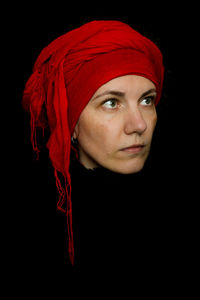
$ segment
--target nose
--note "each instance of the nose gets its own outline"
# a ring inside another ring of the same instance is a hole
[[[126,115],[124,129],[125,133],[128,134],[136,133],[140,135],[147,129],[147,124],[139,108],[135,108],[133,109],[128,111]]]

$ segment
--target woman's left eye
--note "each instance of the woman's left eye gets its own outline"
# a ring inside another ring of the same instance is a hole
[[[104,100],[103,106],[110,109],[115,109],[117,107],[118,103],[119,102],[115,99],[109,99],[105,101]]]
[[[155,96],[149,96],[147,97],[143,99],[142,98],[141,104],[145,106],[150,106],[154,104]]]

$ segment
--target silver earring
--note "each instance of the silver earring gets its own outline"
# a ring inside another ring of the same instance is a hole
[[[72,135],[71,140],[71,141],[73,144],[77,144],[77,139],[75,139]]]

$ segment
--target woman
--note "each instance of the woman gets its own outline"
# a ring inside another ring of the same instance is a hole
[[[23,107],[31,113],[31,127],[32,131],[31,138],[34,150],[39,151],[36,141],[36,128],[50,128],[50,135],[47,145],[51,162],[55,171],[56,183],[59,193],[58,209],[67,214],[68,240],[69,257],[72,265],[76,262],[74,255],[74,248],[78,250],[78,237],[76,245],[74,245],[74,232],[79,232],[79,217],[80,209],[76,209],[78,196],[73,186],[79,176],[87,170],[87,175],[93,183],[93,178],[100,176],[100,180],[107,178],[108,173],[122,180],[129,174],[135,174],[141,171],[149,154],[157,117],[155,108],[161,97],[164,71],[161,52],[154,43],[134,30],[128,25],[118,21],[94,21],[86,24],[61,36],[44,48],[35,63],[32,74],[26,84],[23,97]],[[79,163],[71,157],[71,166],[70,157],[75,153]],[[72,203],[77,213],[72,211]],[[99,246],[92,250],[94,254]],[[101,227],[100,234],[105,231]],[[115,224],[121,223],[116,220]],[[87,240],[89,246],[89,236]],[[93,221],[98,227],[97,222]]]

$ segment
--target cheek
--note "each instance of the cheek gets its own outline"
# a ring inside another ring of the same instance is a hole
[[[155,114],[152,121],[152,130],[153,132],[157,123],[157,113],[155,113]]]
[[[156,112],[152,114],[152,117],[151,115],[148,119],[147,117],[148,122],[147,122],[148,124],[147,129],[148,127],[148,132],[149,136],[153,137],[152,136],[157,122],[157,116]]]
[[[111,126],[111,122],[108,121],[101,118],[94,118],[93,115],[87,114],[86,116],[82,115],[79,121],[79,133],[78,137],[79,143],[81,147],[87,149],[89,152],[94,151],[98,152],[103,151],[104,153],[109,152],[112,150],[113,144],[113,126]]]

